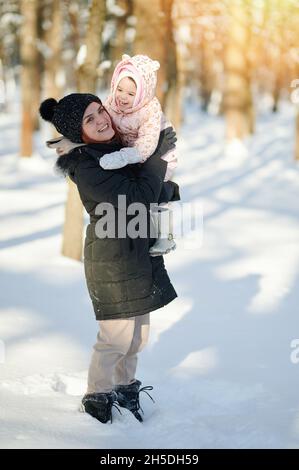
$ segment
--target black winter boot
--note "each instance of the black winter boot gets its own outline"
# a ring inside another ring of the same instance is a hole
[[[126,408],[132,412],[136,419],[142,423],[143,419],[139,411],[140,409],[143,414],[143,411],[140,405],[139,399],[139,395],[142,391],[146,393],[151,399],[154,403],[153,399],[146,390],[152,390],[153,388],[152,386],[148,386],[140,388],[141,384],[140,380],[137,380],[131,384],[127,385],[117,385],[114,390],[117,394],[117,398],[118,404],[122,407]]]
[[[112,424],[112,407],[115,406],[121,414],[119,408],[114,404],[117,400],[117,395],[114,391],[106,393],[92,393],[84,395],[82,402],[83,407],[84,411],[103,423],[107,423],[110,419]]]

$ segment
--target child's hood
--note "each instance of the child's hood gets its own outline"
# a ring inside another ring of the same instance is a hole
[[[113,74],[111,82],[111,106],[117,111],[114,100],[116,88],[120,80],[126,76],[134,79],[137,87],[136,97],[135,98],[133,107],[125,112],[130,113],[134,112],[141,108],[153,99],[156,93],[157,77],[157,71],[160,67],[159,62],[151,59],[147,56],[143,55],[136,55],[132,57],[126,54],[122,56],[122,60],[116,67]]]

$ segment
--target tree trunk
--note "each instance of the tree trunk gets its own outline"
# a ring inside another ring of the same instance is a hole
[[[158,71],[158,80],[156,94],[167,117],[172,121],[176,128],[179,128],[181,121],[182,80],[177,80],[177,65],[178,59],[176,46],[173,34],[174,24],[173,26],[172,11],[175,0],[154,0],[151,2],[145,2],[142,0],[135,0],[134,5],[134,14],[137,19],[136,30],[136,36],[134,46],[134,53],[148,55],[151,59],[160,61],[160,68]]]
[[[132,2],[129,0],[117,0],[117,6],[123,10],[124,14],[115,18],[116,26],[116,34],[115,38],[111,41],[112,45],[111,50],[111,59],[113,64],[115,64],[121,60],[122,54],[127,53],[128,49],[128,46],[126,38],[127,22],[127,18],[132,15]]]
[[[84,61],[80,66],[78,70],[78,91],[81,93],[95,93],[96,88],[97,68],[100,58],[100,53],[102,45],[101,40],[101,36],[106,13],[105,6],[105,2],[93,0],[90,7],[89,18],[85,42],[86,49],[86,53]],[[68,177],[68,191],[65,215],[65,219],[63,233],[63,237],[62,254],[73,259],[82,260],[83,230],[83,207],[79,195],[77,187]]]
[[[215,74],[212,69],[215,59],[213,50],[210,39],[208,34],[209,30],[207,26],[203,25],[202,34],[202,38],[200,52],[200,92],[202,103],[202,110],[207,112],[213,90],[214,86],[214,80]]]
[[[93,0],[90,7],[89,18],[85,42],[86,51],[83,63],[79,66],[78,73],[78,88],[80,93],[90,93],[95,92],[96,88],[97,74],[97,69],[100,59],[100,54],[102,47],[102,32],[106,14],[106,3],[102,1]]]
[[[46,35],[46,42],[50,51],[50,55],[45,62],[45,89],[46,91],[45,96],[57,99],[61,97],[62,90],[61,81],[61,61],[62,29],[62,21],[61,0],[52,0],[50,15],[51,13],[50,19],[51,25]]]
[[[230,19],[228,41],[225,53],[225,71],[226,77],[224,96],[224,108],[226,117],[227,129],[226,135],[228,140],[236,138],[241,139],[250,133],[253,127],[253,111],[250,84],[250,75],[247,51],[250,38],[250,33],[248,13],[242,4],[239,0],[233,0],[230,4]]]
[[[166,45],[165,49],[167,86],[165,93],[164,103],[160,103],[165,106],[165,113],[173,124],[177,131],[182,123],[182,116],[183,80],[183,73],[182,68],[178,67],[182,64],[180,52],[175,42],[174,37],[175,19],[173,13],[173,7],[176,2],[173,0],[163,0],[163,8],[166,19]]]
[[[34,87],[39,86],[35,81],[38,55],[36,46],[37,38],[37,0],[21,0],[21,8],[22,20],[20,44],[21,72],[22,113],[21,134],[21,148],[20,152],[22,157],[29,157],[32,153],[32,145],[34,126],[34,112],[37,113]]]
[[[69,87],[79,89],[78,78],[78,73],[73,73],[73,69],[72,65],[74,61],[77,56],[80,46],[79,14],[81,13],[80,6],[77,1],[71,0],[65,0],[65,2],[68,12],[69,19],[71,27],[70,39],[72,51],[72,57],[67,60],[67,68],[66,75],[67,83],[71,85]]]
[[[166,22],[166,16],[163,10],[163,0],[154,0],[150,1],[138,0],[134,0],[134,15],[137,19],[136,30],[136,34],[134,46],[134,54],[141,54],[148,55],[151,59],[160,61],[160,68],[158,71],[158,82],[156,95],[163,108],[165,100],[165,93],[167,89],[167,79],[166,56],[168,50],[167,37],[166,33],[167,29]]]
[[[65,208],[65,220],[63,229],[63,233],[62,254],[65,256],[79,261],[82,260],[82,247],[83,237],[82,239],[84,220],[82,203],[76,186],[69,177],[67,178],[68,184],[68,191],[67,200]]]
[[[32,89],[33,99],[32,106],[34,132],[40,130],[40,119],[38,111],[41,102],[42,84],[42,79],[44,63],[44,59],[42,53],[36,48],[36,61],[34,69],[34,75],[33,82],[35,85]],[[37,2],[36,21],[36,43],[42,40],[43,34],[43,28],[42,26],[43,22],[42,18],[43,16],[44,2]]]

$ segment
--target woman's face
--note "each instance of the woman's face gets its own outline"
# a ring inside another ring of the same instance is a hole
[[[92,102],[86,109],[83,118],[82,125],[82,129],[85,135],[85,140],[91,139],[100,142],[108,141],[114,137],[115,132],[112,126],[111,118],[107,112],[101,104],[96,102]]]

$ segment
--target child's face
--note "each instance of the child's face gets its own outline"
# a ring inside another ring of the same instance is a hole
[[[121,80],[117,86],[116,92],[115,95],[115,100],[117,105],[121,111],[123,111],[132,108],[135,98],[137,89],[136,86],[135,82],[131,79],[127,77],[126,77]]]
[[[114,136],[115,132],[112,126],[111,118],[102,105],[96,102],[92,102],[86,109],[83,117],[82,128],[87,138],[100,142],[109,141]]]

